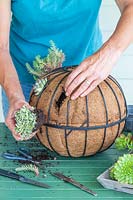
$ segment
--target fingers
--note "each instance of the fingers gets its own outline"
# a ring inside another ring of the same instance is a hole
[[[14,118],[13,118],[9,116],[8,116],[5,121],[6,126],[11,130],[13,136],[17,141],[21,140],[21,137],[16,133],[15,128],[15,123]]]
[[[80,86],[74,93],[73,95],[72,93],[71,99],[73,100],[80,96],[80,95],[88,89],[93,81],[93,77],[91,77],[84,80],[84,81]]]
[[[82,97],[83,97],[87,95],[97,87],[97,84],[98,86],[100,82],[98,81],[100,80],[96,80],[94,81],[93,81],[89,87],[79,96]]]
[[[34,131],[34,132],[29,135],[31,136],[25,137],[24,141],[25,140],[28,140],[34,137],[38,131]]]
[[[14,102],[12,106],[11,104],[10,107],[7,117],[5,121],[6,126],[9,128],[12,133],[13,137],[18,141],[22,141],[23,140],[20,134],[15,131],[15,113],[20,109],[21,109],[22,106],[25,106],[31,110],[33,108],[28,104],[30,103],[28,103],[23,100],[19,100],[19,101]],[[35,134],[34,132],[32,135],[32,132],[30,137],[31,139]],[[29,138],[25,138],[28,139],[29,139]]]
[[[86,62],[84,62],[84,63],[79,66],[80,68],[81,69],[82,69],[82,73],[81,71],[77,76],[77,73],[77,72],[75,69],[68,77],[65,85],[66,96],[70,96],[75,90],[76,88],[80,86],[80,89],[78,89],[78,92],[81,93],[81,90],[86,90],[87,84],[85,83],[86,84],[82,83],[88,78],[86,77],[92,77],[90,81],[91,84],[91,81],[95,79],[94,71],[94,67],[92,68],[87,66]],[[83,64],[83,67],[86,69],[84,70],[83,71],[82,66]],[[77,77],[76,75],[75,77],[75,71],[76,71],[76,73]],[[76,97],[78,97],[77,95],[76,93]],[[73,99],[75,99],[74,97],[73,95]],[[71,84],[68,85],[68,83],[69,83]],[[70,81],[69,79],[70,77]],[[67,85],[67,88],[66,86]]]
[[[65,82],[65,87],[64,88],[66,92],[68,88],[71,83],[80,73],[84,71],[86,67],[86,63],[84,61],[83,64],[82,62],[80,66],[79,66],[71,72],[67,79],[66,84]],[[75,86],[79,80],[78,77],[76,81],[75,82]]]
[[[15,139],[15,140],[19,141],[28,140],[35,136],[35,135],[37,132],[38,131],[34,131],[34,132],[29,135],[31,136],[29,136],[24,139],[23,139],[21,135],[15,131],[15,128],[14,119],[11,118],[7,118],[6,120],[6,124],[9,129],[11,130],[12,134]]]
[[[70,96],[73,92],[86,78],[86,74],[87,73],[83,72],[80,74],[74,79],[73,80],[71,83],[68,87],[66,91],[66,96]]]

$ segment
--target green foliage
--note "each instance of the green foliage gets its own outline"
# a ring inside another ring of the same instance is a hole
[[[133,184],[133,154],[124,154],[123,156],[119,157],[119,158],[110,171],[109,174],[111,178],[121,183]]]
[[[61,67],[62,66],[62,62],[65,60],[65,56],[63,52],[56,47],[54,42],[51,40],[50,43],[51,46],[48,50],[48,54],[46,58],[45,59],[46,65],[47,67],[50,71],[58,67]]]
[[[34,172],[38,177],[39,173],[39,170],[37,166],[36,165],[29,164],[25,165],[22,165],[24,166],[18,167],[14,170],[18,172],[21,171],[29,171]]]
[[[34,108],[32,108],[32,110],[29,109],[25,106],[22,107],[22,108],[15,113],[15,123],[16,121],[15,127],[15,131],[20,135],[22,139],[25,139],[29,137],[33,131],[35,127],[37,118],[36,114],[33,112]]]
[[[39,54],[38,56],[36,56],[34,61],[33,62],[33,67],[30,66],[29,63],[26,63],[26,65],[28,72],[32,74],[35,80],[41,76],[48,71],[46,69],[44,66],[45,66],[44,60],[43,62],[43,58],[42,60]]]
[[[119,150],[125,150],[123,149],[133,150],[133,138],[132,133],[130,133],[126,134],[128,135],[122,134],[116,139],[115,144],[116,148]]]
[[[33,88],[35,95],[39,95],[45,86],[47,82],[47,78],[43,79],[37,79],[37,80]]]
[[[31,67],[27,62],[26,65],[27,69],[33,76],[35,80],[40,77],[44,75],[54,69],[62,66],[63,61],[65,60],[65,56],[63,52],[56,47],[54,42],[51,39],[50,44],[50,48],[48,50],[48,55],[42,59],[40,55],[36,56],[34,61],[33,62],[33,67]]]

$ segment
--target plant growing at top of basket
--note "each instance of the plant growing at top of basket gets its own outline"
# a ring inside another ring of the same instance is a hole
[[[31,73],[35,79],[40,78],[47,73],[56,68],[62,67],[62,64],[65,59],[65,55],[62,50],[58,49],[53,41],[51,39],[50,44],[50,48],[48,50],[48,54],[47,56],[43,58],[42,59],[40,55],[38,55],[36,56],[34,61],[33,62],[33,67],[31,67],[29,63],[26,63],[26,66],[30,74]]]
[[[42,77],[51,71],[56,68],[62,67],[62,64],[65,59],[65,55],[62,50],[58,49],[53,41],[51,39],[50,44],[50,48],[48,50],[48,55],[42,59],[40,55],[38,55],[36,56],[34,61],[33,62],[33,67],[31,67],[29,63],[26,63],[27,70],[31,73],[36,81],[36,82],[33,89],[34,89],[35,95],[39,95],[42,90],[46,84],[47,82],[47,78],[43,79]]]

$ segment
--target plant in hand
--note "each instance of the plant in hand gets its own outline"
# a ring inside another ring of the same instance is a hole
[[[22,107],[22,108],[15,113],[15,131],[22,137],[20,138],[24,140],[26,139],[30,137],[30,136],[33,132],[37,122],[37,117],[35,112],[34,114],[34,109],[32,106],[31,109],[30,109],[25,106]]]

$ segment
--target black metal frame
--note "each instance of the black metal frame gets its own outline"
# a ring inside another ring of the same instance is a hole
[[[102,90],[100,86],[97,86],[101,96],[102,97],[105,109],[106,117],[106,123],[105,125],[95,126],[89,126],[89,119],[88,100],[89,96],[87,96],[85,97],[86,105],[86,119],[80,127],[74,126],[70,126],[68,125],[69,115],[70,106],[70,102],[69,99],[67,103],[66,122],[66,126],[53,124],[50,123],[50,114],[53,101],[57,91],[58,91],[59,86],[66,77],[70,74],[73,67],[68,67],[70,68],[59,68],[54,70],[45,76],[44,75],[44,79],[46,76],[54,75],[52,79],[49,80],[38,97],[36,104],[36,108],[38,107],[38,103],[41,96],[48,85],[51,81],[52,81],[57,77],[61,75],[66,73],[66,74],[58,83],[53,91],[52,98],[51,98],[49,107],[48,112],[48,118],[47,123],[45,123],[42,125],[46,127],[46,134],[49,145],[54,152],[58,153],[54,148],[51,143],[48,131],[48,127],[54,128],[56,129],[60,129],[64,130],[65,141],[66,145],[67,152],[70,157],[72,157],[71,152],[70,154],[67,138],[72,131],[77,130],[84,131],[85,135],[85,143],[83,152],[81,156],[85,156],[86,151],[87,139],[87,135],[88,137],[87,131],[91,130],[104,129],[104,135],[103,140],[100,147],[96,153],[101,151],[103,147],[105,141],[106,133],[107,128],[117,125],[118,125],[118,128],[116,134],[115,140],[119,133],[120,129],[120,124],[126,120],[127,116],[127,106],[125,97],[122,89],[118,82],[111,76],[108,77],[111,81],[117,85],[123,96],[125,104],[126,110],[126,115],[122,119],[121,112],[119,101],[116,93],[112,86],[111,86],[107,80],[103,80],[112,92],[116,100],[118,106],[119,114],[119,120],[116,121],[112,123],[108,123],[108,113],[106,103]],[[108,148],[115,142],[113,141],[109,147]],[[32,99],[32,95],[35,95],[32,92],[31,97]]]

